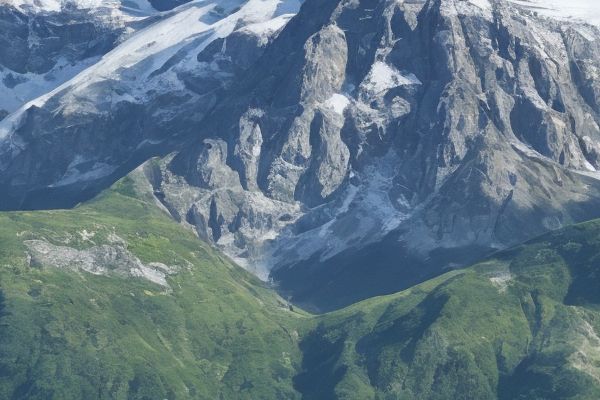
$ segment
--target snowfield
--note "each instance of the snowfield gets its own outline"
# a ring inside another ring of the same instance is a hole
[[[596,0],[509,0],[513,3],[524,6],[545,16],[561,19],[572,20],[577,20],[595,25],[600,26],[600,1]]]

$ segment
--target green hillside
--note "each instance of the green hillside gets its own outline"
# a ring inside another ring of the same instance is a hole
[[[338,398],[347,399],[600,399],[600,236],[600,222],[596,221],[569,228],[549,235],[515,249],[498,254],[495,258],[465,270],[453,272],[399,294],[373,299],[334,313],[319,317],[317,327],[304,337],[301,346],[304,351],[303,371],[296,379],[296,385],[308,399]]]
[[[0,399],[379,399],[600,399],[600,222],[592,222],[561,230],[464,270],[455,271],[396,295],[371,299],[332,313],[315,317],[291,308],[264,284],[200,242],[190,230],[172,221],[156,202],[139,170],[93,201],[73,210],[0,213]]]
[[[126,178],[97,200],[69,211],[2,213],[0,220],[0,399],[222,399],[297,398],[292,382],[298,357],[296,324],[306,319],[302,314],[290,311],[286,304],[254,277],[233,265],[201,242],[188,230],[175,223],[153,203],[141,180]],[[106,252],[116,249],[118,268],[99,274],[48,265],[26,255],[38,252],[38,259],[53,261],[51,256],[65,254],[79,263],[86,262],[87,252],[94,248]],[[132,262],[128,257],[139,258],[140,263],[162,263],[176,271],[167,277],[168,287],[140,278],[124,276],[122,269]]]

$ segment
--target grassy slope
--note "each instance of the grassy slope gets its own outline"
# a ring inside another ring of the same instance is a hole
[[[303,371],[296,379],[297,386],[307,399],[339,398],[386,399],[600,399],[600,323],[600,222],[591,222],[551,234],[513,250],[499,254],[496,258],[463,271],[456,271],[399,294],[369,300],[340,311],[319,317],[316,329],[307,333],[300,345],[304,351]]]
[[[160,211],[134,174],[94,201],[71,211],[0,213],[0,399],[17,399],[241,399],[498,399],[600,399],[600,275],[600,222],[592,222],[551,234],[466,270],[452,272],[399,294],[371,299],[333,313],[311,317],[299,311],[289,311],[279,297],[247,273],[229,263]],[[81,249],[109,242],[113,233],[126,240],[129,250],[145,263],[156,262],[183,267],[169,279],[172,292],[142,279],[95,275],[28,265],[24,240],[37,239]]]
[[[160,399],[187,398],[220,399],[295,398],[299,395],[291,387],[298,355],[296,326],[306,318],[301,314],[289,311],[281,300],[251,275],[236,267],[197,240],[194,235],[172,221],[149,200],[139,200],[132,178],[126,178],[94,202],[69,211],[2,213],[0,221],[0,399],[57,399]],[[129,250],[144,262],[161,262],[168,265],[185,266],[178,274],[168,278],[173,293],[166,293],[164,288],[142,279],[95,275],[27,265],[23,239],[45,239],[55,244],[84,249],[93,245],[79,233],[84,231],[96,233],[92,240],[97,244],[108,243],[108,235],[115,234],[126,240]]]

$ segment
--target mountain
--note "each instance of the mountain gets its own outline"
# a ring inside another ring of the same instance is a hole
[[[475,399],[595,399],[600,395],[598,261],[600,250],[600,221],[594,221],[557,231],[501,253],[471,267],[453,271],[402,292],[368,300],[328,314],[314,316],[290,306],[262,282],[198,240],[192,232],[173,221],[152,193],[153,161],[148,162],[95,199],[68,211],[0,212],[0,397],[8,399],[240,399]]]
[[[0,209],[9,210],[70,207],[97,194],[153,155],[163,157],[154,172],[154,193],[177,221],[194,228],[199,236],[260,277],[278,282],[279,290],[310,309],[331,310],[371,296],[399,291],[451,268],[467,265],[494,251],[512,246],[555,228],[599,217],[599,165],[598,46],[597,7],[586,2],[564,4],[549,0],[529,2],[501,0],[362,1],[308,0],[301,6],[297,0],[234,0],[217,2],[195,1],[161,14],[71,80],[14,111],[0,123]]]
[[[503,0],[489,3],[444,0],[427,2],[307,2],[235,88],[208,116],[201,136],[169,163],[168,172],[183,178],[198,193],[185,204],[175,185],[163,184],[165,197],[181,217],[195,225],[201,236],[213,241],[239,262],[266,272],[300,303],[326,310],[377,294],[394,292],[440,272],[440,268],[465,265],[493,250],[510,246],[554,228],[598,216],[598,187],[594,151],[598,138],[595,67],[597,27],[572,22],[567,25]]]
[[[600,396],[600,3],[588,0],[299,0],[0,0],[0,399],[260,399],[595,400]]]

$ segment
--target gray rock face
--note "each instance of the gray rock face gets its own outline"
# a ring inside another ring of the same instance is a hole
[[[452,266],[461,265],[490,251],[509,246],[565,224],[600,216],[597,178],[598,108],[592,95],[599,85],[592,72],[598,66],[596,45],[598,28],[546,19],[506,1],[493,1],[489,10],[465,1],[446,0],[427,2],[309,2],[243,78],[237,90],[215,107],[199,137],[223,137],[231,145],[254,134],[253,158],[231,151],[225,166],[239,173],[244,191],[236,196],[221,197],[217,186],[205,187],[189,207],[197,210],[221,209],[218,239],[212,240],[238,261],[269,273],[298,299],[327,308],[335,298],[339,305],[383,291],[394,291]],[[172,160],[170,168],[185,177],[187,166],[199,159],[200,149],[188,148]],[[264,199],[273,204],[284,226],[269,223],[267,232],[253,210],[264,209]],[[203,237],[210,237],[211,224],[196,224],[191,220]],[[253,207],[248,192],[266,197]],[[256,247],[256,237],[266,238]]]
[[[327,310],[364,297],[398,290],[440,272],[569,223],[600,217],[600,77],[600,30],[594,26],[546,18],[509,1],[476,2],[457,0],[409,1],[366,0],[362,1],[308,0],[289,24],[277,17],[259,32],[245,18],[233,32],[207,41],[201,32],[149,69],[156,56],[137,59],[110,79],[96,79],[104,70],[89,71],[92,82],[74,84],[24,114],[6,133],[0,148],[0,181],[2,209],[72,205],[74,192],[97,191],[152,154],[171,154],[147,169],[157,197],[176,219],[190,226],[241,264],[265,278],[271,276],[298,301]],[[76,108],[67,100],[78,98]],[[105,101],[109,94],[119,101]]]
[[[20,75],[5,75],[4,84],[8,87],[14,87],[20,83],[19,76],[28,72],[38,74],[48,73],[59,62],[59,58],[65,58],[67,62],[76,62],[84,58],[102,55],[112,48],[122,30],[115,29],[85,16],[83,12],[71,12],[67,15],[60,13],[54,13],[50,15],[28,15],[9,7],[1,7],[0,12],[0,23],[2,27],[0,39],[0,64]]]

